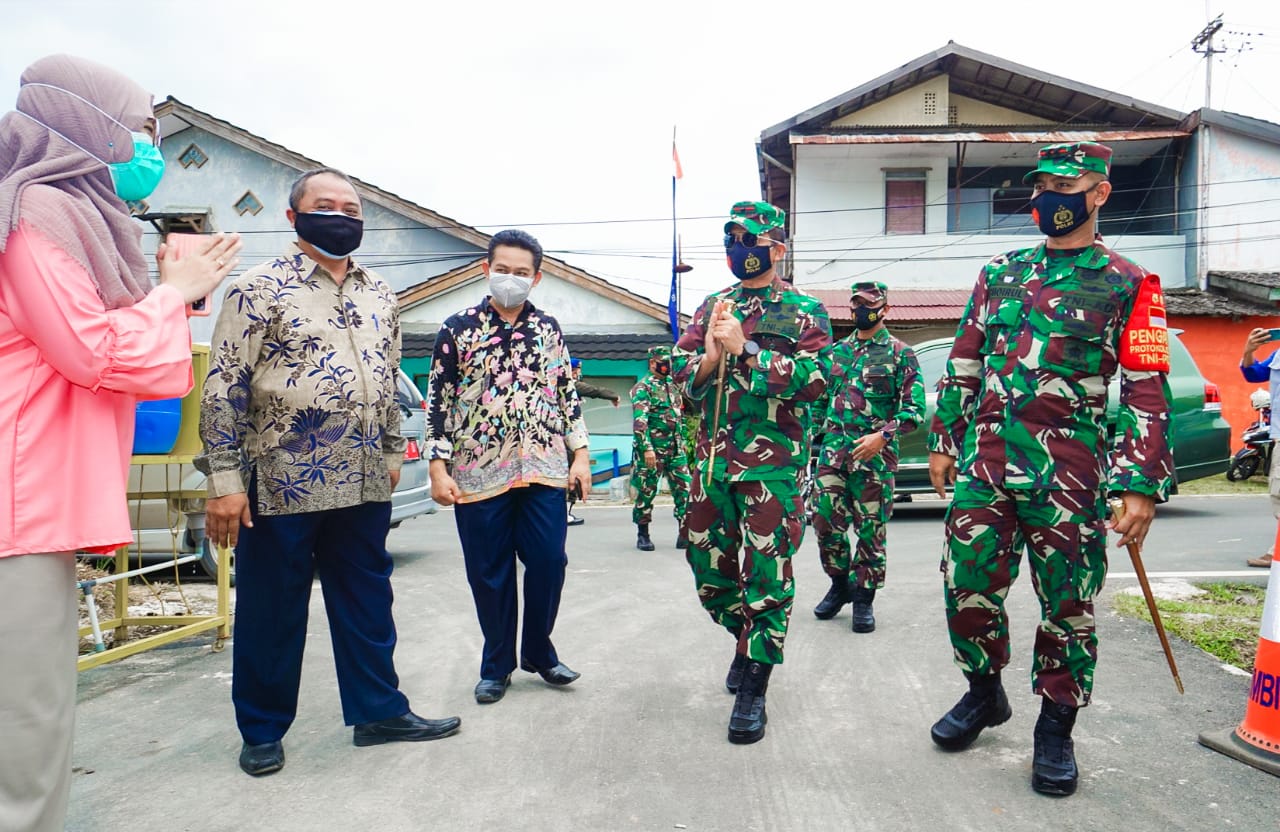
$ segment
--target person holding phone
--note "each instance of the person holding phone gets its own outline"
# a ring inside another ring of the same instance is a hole
[[[80,58],[60,55],[40,59],[22,72],[15,110],[0,117],[0,380],[0,555],[0,727],[0,830],[63,830],[71,776],[71,752],[76,689],[77,602],[74,592],[76,551],[108,553],[133,541],[125,495],[137,400],[182,396],[192,387],[191,344],[184,306],[212,291],[238,264],[239,237],[219,237],[178,261],[162,245],[157,257],[160,284],[153,287],[140,243],[141,232],[124,201],[148,197],[165,171],[151,95],[117,71]]]
[[[1276,406],[1280,401],[1280,349],[1273,350],[1265,359],[1255,361],[1254,354],[1264,344],[1280,340],[1280,329],[1254,328],[1247,337],[1240,365],[1242,374],[1246,381],[1253,383],[1268,382],[1272,414],[1280,413]],[[1274,515],[1280,521],[1280,471],[1276,464],[1276,454],[1272,453],[1268,480],[1271,507]],[[1248,566],[1258,568],[1270,568],[1274,555],[1274,541],[1263,555],[1245,560]],[[1270,436],[1274,442],[1280,442],[1280,418],[1273,417],[1270,428]]]
[[[517,557],[525,566],[523,623],[518,666],[554,686],[568,685],[580,676],[560,661],[551,639],[565,578],[567,521],[564,505],[566,488],[585,495],[591,486],[587,430],[559,323],[527,299],[541,279],[542,248],[536,239],[521,230],[503,230],[491,238],[482,268],[489,281],[489,293],[481,302],[448,318],[435,340],[428,392],[429,460],[433,499],[442,505],[452,505],[484,643],[475,700],[482,705],[502,700],[517,664]]]

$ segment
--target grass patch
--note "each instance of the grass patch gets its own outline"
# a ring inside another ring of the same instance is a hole
[[[1253,669],[1266,593],[1265,586],[1243,583],[1200,583],[1194,585],[1207,592],[1193,599],[1176,601],[1157,598],[1156,603],[1167,632],[1190,643],[1221,660],[1248,672]],[[1145,601],[1140,595],[1116,594],[1113,601],[1115,610],[1121,615],[1151,621]]]
[[[1178,484],[1178,493],[1185,495],[1223,495],[1268,494],[1268,479],[1265,471],[1261,471],[1248,479],[1240,482],[1232,482],[1227,480],[1224,473],[1209,477],[1202,478]]]

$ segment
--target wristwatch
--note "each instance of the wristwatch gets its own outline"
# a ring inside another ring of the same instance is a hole
[[[895,436],[895,432],[893,430],[886,427],[879,431],[886,442],[891,442]]]
[[[738,356],[742,361],[758,354],[761,348],[758,343],[752,340],[747,340],[744,344],[743,350]]]

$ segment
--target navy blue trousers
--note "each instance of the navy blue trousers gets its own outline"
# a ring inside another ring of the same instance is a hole
[[[520,655],[537,669],[551,668],[559,662],[550,638],[558,611],[565,575],[567,522],[564,490],[541,485],[513,488],[495,497],[472,503],[457,504],[454,511],[469,581],[484,639],[480,678],[499,680],[516,669],[517,595],[516,558],[524,565],[524,607]]]
[[[392,616],[391,559],[385,546],[390,520],[390,502],[367,503],[340,509],[289,515],[263,516],[256,511],[256,492],[250,488],[254,527],[241,527],[236,548],[236,589],[232,697],[240,733],[247,744],[261,744],[281,740],[293,722],[296,712],[313,576],[320,578],[333,648],[344,722],[353,725],[393,718],[410,710],[407,699],[399,690],[393,660],[396,632]]]

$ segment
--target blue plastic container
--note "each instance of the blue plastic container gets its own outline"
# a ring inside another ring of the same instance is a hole
[[[181,421],[181,398],[138,402],[136,406],[135,429],[132,454],[167,454],[171,452],[177,440]]]

